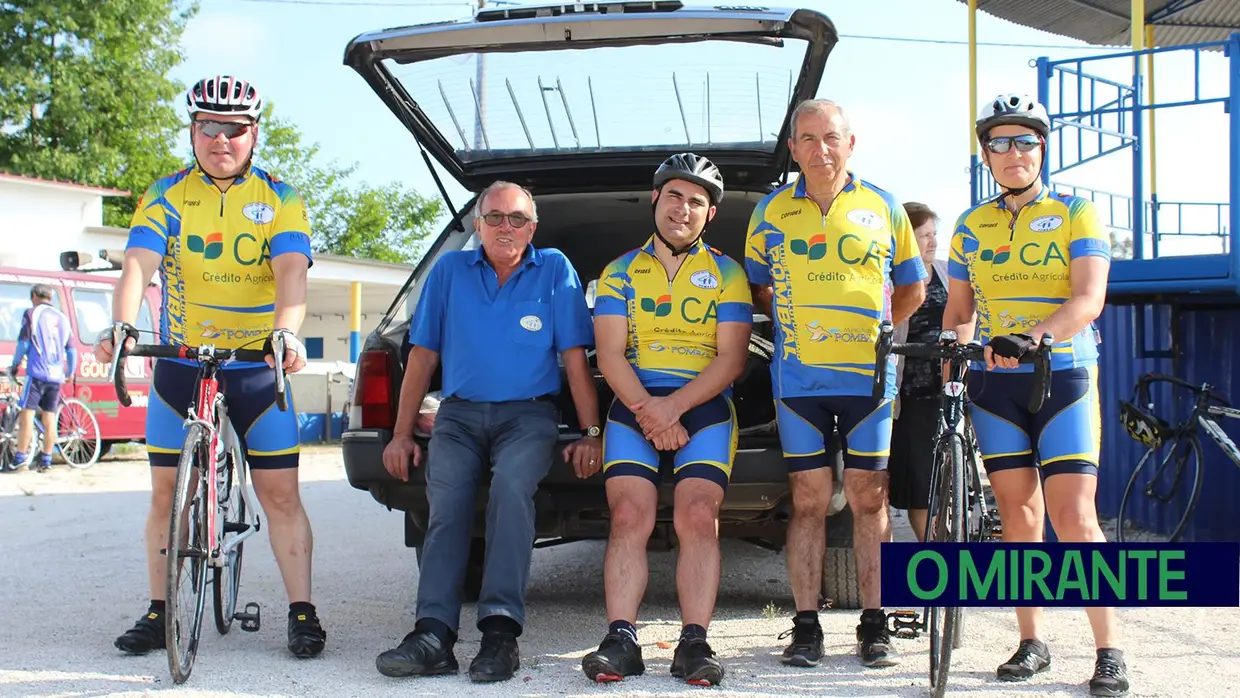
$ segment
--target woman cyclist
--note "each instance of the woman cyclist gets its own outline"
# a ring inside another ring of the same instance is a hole
[[[1098,339],[1093,324],[1103,309],[1110,262],[1109,236],[1091,201],[1050,191],[1041,181],[1050,123],[1046,108],[1027,95],[1001,94],[982,108],[974,130],[983,148],[983,159],[1003,194],[967,210],[959,219],[953,234],[949,264],[950,290],[942,326],[956,330],[961,343],[973,339],[975,318],[978,339],[985,345],[985,371],[971,370],[968,384],[972,421],[1001,518],[1004,542],[1042,542],[1044,514],[1048,514],[1058,538],[1066,542],[1105,542],[1095,507],[1101,419],[1097,388]],[[1098,652],[1090,689],[1095,696],[1125,695],[1129,688],[1126,664],[1117,644],[1117,626],[1114,608],[1086,608]],[[997,668],[998,679],[1022,681],[1050,668],[1051,654],[1044,640],[1041,608],[1016,608],[1021,643],[1012,657]],[[1036,415],[1026,409],[1033,381],[1033,365],[1018,363],[1021,356],[1035,349],[1044,334],[1053,336],[1051,398]]]

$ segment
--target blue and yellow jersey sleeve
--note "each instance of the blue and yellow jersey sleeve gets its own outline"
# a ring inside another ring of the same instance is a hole
[[[968,226],[967,222],[973,208],[961,215],[956,221],[950,241],[948,265],[949,277],[962,281],[971,281],[968,259],[977,251],[977,240]]]
[[[190,171],[184,170],[173,175],[162,178],[151,185],[144,194],[131,219],[127,247],[152,250],[162,256],[168,253],[169,239],[179,237],[181,222],[180,213],[169,198],[169,193],[183,189],[182,183]]]
[[[633,288],[628,270],[629,265],[637,252],[633,251],[614,260],[606,266],[599,279],[595,290],[594,315],[611,315],[628,316],[630,303],[633,299]]]
[[[928,277],[928,272],[925,268],[911,223],[903,206],[894,200],[890,195],[884,192],[884,199],[888,205],[892,235],[892,259],[891,280],[894,286],[910,285],[922,281]]]
[[[1070,224],[1069,259],[1096,256],[1111,260],[1111,248],[1109,232],[1104,228],[1095,204],[1090,200],[1078,197],[1071,197],[1068,202]]]
[[[313,264],[310,239],[308,214],[303,199],[297,190],[289,184],[269,175],[265,176],[280,204],[274,215],[274,221],[264,231],[273,258],[286,253],[301,253]]]
[[[752,295],[746,275],[740,264],[726,255],[716,252],[716,263],[720,271],[721,283],[718,304],[718,322],[739,322],[752,323],[753,317]]]
[[[768,255],[768,234],[778,234],[778,229],[766,221],[766,213],[767,205],[772,197],[768,196],[755,206],[750,218],[745,249],[744,268],[749,283],[761,286],[768,286],[772,284],[770,261]]]

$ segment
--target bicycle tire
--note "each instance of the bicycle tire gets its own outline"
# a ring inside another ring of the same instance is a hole
[[[939,482],[939,493],[934,519],[934,542],[963,543],[966,536],[964,517],[965,497],[963,448],[960,438],[954,435],[939,444],[936,462],[942,476]],[[930,682],[934,698],[943,698],[949,678],[952,651],[956,644],[956,636],[960,619],[960,609],[956,607],[931,607],[929,620],[930,648]]]
[[[205,607],[207,554],[210,540],[206,522],[205,488],[201,486],[202,475],[209,463],[210,445],[204,428],[199,424],[193,424],[188,428],[177,469],[169,528],[167,549],[166,602],[166,650],[170,672],[176,685],[183,683],[190,677],[196,657]],[[181,615],[182,607],[179,584],[180,562],[184,556],[193,595],[188,627],[183,627]],[[179,542],[185,536],[188,555],[184,555]],[[193,498],[189,499],[189,488],[198,484]]]
[[[244,541],[235,547],[226,555],[222,566],[213,568],[213,602],[216,628],[221,635],[228,634],[234,619],[240,582]],[[238,444],[234,442],[231,446],[227,459],[229,493],[226,506],[220,506],[219,515],[222,526],[227,523],[246,523],[247,505],[242,493],[246,486],[245,462]],[[230,535],[235,536],[239,534],[224,533],[222,540],[226,542]]]
[[[77,469],[85,469],[94,465],[99,459],[102,447],[98,422],[88,405],[75,398],[66,398],[58,406],[56,418],[57,430],[57,448],[61,456],[70,467]],[[66,414],[70,414],[72,436],[62,436],[66,430],[61,424]]]
[[[1154,514],[1153,520],[1160,520],[1166,512],[1161,510],[1175,506],[1184,467],[1190,468],[1191,484],[1187,502],[1168,538],[1168,542],[1178,542],[1195,510],[1203,483],[1202,448],[1195,432],[1190,432],[1176,437],[1167,443],[1168,454],[1153,471],[1153,475],[1147,479],[1141,474],[1150,471],[1153,457],[1160,449],[1149,448],[1138,463],[1129,479],[1122,496],[1116,522],[1116,536],[1118,542],[1126,542],[1125,534],[1127,515],[1131,507],[1137,506],[1133,500],[1137,494],[1142,494],[1150,504]],[[1170,460],[1177,455],[1182,444],[1188,444],[1186,456],[1192,462],[1175,468],[1178,472],[1172,484],[1172,502],[1160,505],[1161,499],[1144,492],[1144,485],[1152,482],[1156,484],[1166,469]],[[1139,493],[1137,489],[1138,482],[1143,486]]]

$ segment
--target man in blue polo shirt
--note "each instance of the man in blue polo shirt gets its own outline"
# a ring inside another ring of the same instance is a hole
[[[395,477],[407,481],[409,464],[422,466],[421,450],[412,440],[418,414],[437,364],[443,360],[443,398],[435,418],[426,474],[430,519],[422,552],[415,627],[398,646],[379,655],[375,667],[387,677],[456,673],[459,669],[453,650],[459,626],[461,594],[472,533],[476,487],[488,470],[492,474],[487,511],[485,566],[477,613],[482,642],[468,672],[473,681],[501,681],[511,678],[520,665],[517,641],[525,621],[524,599],[535,533],[533,495],[556,455],[559,418],[551,397],[561,392],[558,356],[562,358],[582,435],[562,452],[582,479],[595,474],[602,464],[597,392],[584,350],[593,344],[592,320],[577,273],[558,249],[535,249],[530,243],[537,225],[536,207],[528,190],[508,182],[495,182],[478,196],[473,223],[481,244],[480,249],[445,253],[430,271],[411,322],[409,353],[392,440],[383,452],[384,467]]]
[[[72,342],[70,323],[66,315],[52,305],[54,291],[49,285],[37,284],[31,290],[32,307],[23,314],[16,350],[9,371],[9,376],[15,376],[22,359],[26,358],[26,372],[27,380],[22,398],[17,448],[12,466],[15,470],[30,465],[34,458],[33,453],[26,453],[31,444],[35,409],[40,410],[44,431],[42,449],[34,469],[41,472],[50,468],[57,435],[57,412],[62,384],[76,372],[77,354]]]

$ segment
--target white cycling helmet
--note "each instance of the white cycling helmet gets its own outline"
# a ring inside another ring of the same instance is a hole
[[[979,140],[984,140],[987,132],[994,127],[1002,125],[1018,125],[1030,128],[1038,132],[1044,140],[1048,137],[1051,125],[1046,108],[1028,94],[1004,93],[997,96],[982,107],[975,125],[975,131]]]
[[[228,116],[239,115],[247,116],[257,121],[261,115],[263,108],[263,101],[256,88],[247,81],[230,75],[221,75],[204,78],[195,83],[186,93],[186,107],[191,117],[198,113],[203,113]]]

